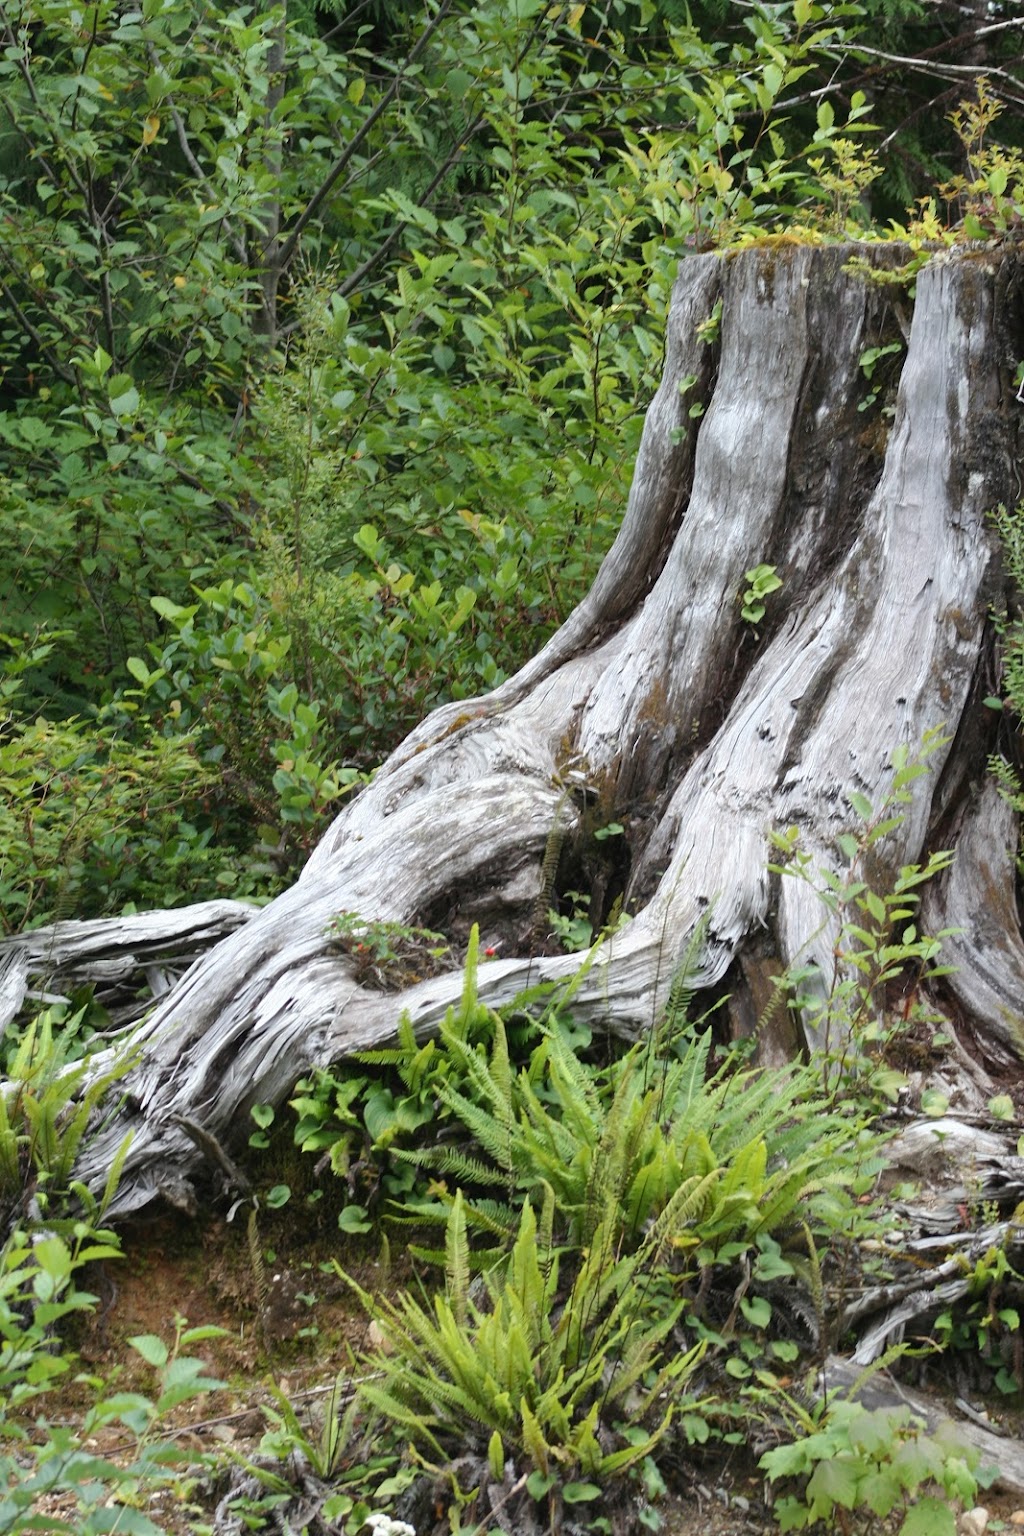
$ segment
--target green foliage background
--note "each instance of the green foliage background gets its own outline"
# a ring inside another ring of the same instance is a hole
[[[540,644],[587,588],[622,511],[644,411],[660,372],[662,331],[676,265],[689,251],[795,221],[833,235],[862,229],[870,215],[962,168],[954,134],[920,103],[947,90],[941,68],[964,52],[945,7],[907,3],[682,6],[641,0],[547,6],[536,0],[430,5],[216,7],[199,0],[104,0],[84,10],[64,0],[12,0],[0,7],[0,602],[5,709],[0,756],[7,801],[0,904],[7,931],[73,906],[79,915],[230,890],[265,896],[292,875],[337,802],[432,705],[492,688]],[[972,49],[1012,100],[1014,32],[997,27]],[[881,181],[861,162],[873,108],[888,131],[906,119]],[[132,779],[157,784],[158,835],[130,808]],[[928,50],[927,70],[876,58],[880,41],[899,58]]]

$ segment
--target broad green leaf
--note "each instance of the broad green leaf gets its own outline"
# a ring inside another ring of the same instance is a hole
[[[572,1504],[590,1502],[601,1497],[603,1491],[597,1484],[586,1482],[570,1482],[562,1486],[561,1492],[565,1503]]]
[[[372,1224],[367,1218],[367,1210],[359,1204],[349,1204],[343,1208],[338,1217],[338,1226],[341,1231],[351,1234],[363,1233],[371,1230]]]
[[[167,1346],[159,1336],[148,1334],[129,1338],[128,1342],[145,1361],[152,1366],[159,1368],[165,1366],[169,1357],[169,1351]]]
[[[837,1456],[829,1460],[818,1462],[808,1482],[807,1499],[811,1509],[828,1518],[834,1505],[847,1509],[853,1509],[857,1503],[860,1474],[858,1467],[849,1460]]]
[[[193,618],[200,611],[198,605],[190,606],[182,606],[161,595],[156,595],[149,598],[151,607],[155,610],[158,615],[174,623],[183,623]]]
[[[989,192],[996,198],[1002,197],[1006,190],[1009,178],[1009,173],[1007,165],[997,165],[988,173],[987,182]]]
[[[741,1310],[748,1323],[755,1328],[762,1329],[768,1326],[772,1315],[772,1308],[767,1298],[756,1296],[742,1298],[740,1304]]]
[[[129,383],[127,387],[115,393],[111,393],[110,398],[111,409],[120,417],[133,417],[137,414],[140,403],[139,393],[133,384]]]
[[[454,101],[461,101],[474,82],[474,77],[465,70],[457,67],[449,70],[445,80],[446,88]]]
[[[948,1503],[933,1497],[924,1497],[916,1500],[909,1510],[899,1530],[899,1536],[956,1536],[956,1518],[953,1510]]]

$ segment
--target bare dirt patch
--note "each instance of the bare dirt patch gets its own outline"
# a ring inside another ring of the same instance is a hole
[[[370,1341],[368,1320],[352,1290],[338,1278],[330,1259],[335,1258],[370,1292],[383,1285],[392,1293],[410,1279],[404,1262],[389,1272],[366,1246],[307,1228],[283,1211],[261,1222],[257,1233],[244,1220],[197,1222],[174,1216],[137,1224],[123,1234],[124,1258],[91,1268],[86,1282],[100,1300],[76,1340],[83,1371],[105,1380],[111,1389],[155,1394],[155,1374],[131,1346],[131,1338],[152,1333],[172,1344],[179,1318],[192,1327],[212,1325],[223,1331],[195,1351],[225,1388],[174,1410],[169,1435],[186,1450],[226,1459],[254,1454],[267,1424],[262,1405],[272,1404],[274,1386],[315,1423],[331,1385]],[[697,1459],[684,1449],[673,1470],[674,1493],[659,1505],[663,1536],[765,1536],[778,1530],[752,1451],[737,1446],[724,1455]],[[210,1495],[195,1483],[156,1495],[147,1512],[172,1536],[191,1536],[209,1516]],[[84,1383],[64,1385],[45,1406],[50,1416],[75,1426],[91,1399],[91,1388]],[[989,1492],[981,1496],[991,1530],[1018,1528],[1024,1521],[1017,1496]],[[107,1428],[89,1446],[112,1459],[132,1453],[129,1441]],[[851,1519],[842,1529],[857,1536],[869,1528]],[[61,1516],[59,1502],[39,1513]]]

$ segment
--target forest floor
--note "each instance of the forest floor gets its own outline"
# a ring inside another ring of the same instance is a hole
[[[211,1454],[227,1463],[254,1453],[267,1424],[262,1405],[273,1404],[273,1384],[312,1419],[352,1355],[369,1344],[368,1321],[354,1293],[335,1273],[329,1256],[338,1252],[338,1238],[307,1231],[286,1211],[261,1213],[259,1233],[249,1233],[244,1211],[236,1223],[168,1218],[139,1223],[125,1234],[122,1260],[92,1268],[85,1281],[100,1300],[77,1341],[83,1372],[102,1377],[110,1389],[155,1394],[155,1375],[128,1343],[133,1336],[155,1333],[170,1343],[178,1318],[191,1327],[214,1325],[224,1332],[187,1353],[198,1353],[225,1388],[179,1407],[172,1419],[174,1437],[188,1449]],[[663,1536],[764,1536],[777,1530],[753,1456],[735,1449],[729,1457],[681,1467],[674,1495],[659,1504]],[[169,1494],[159,1495],[148,1513],[172,1536],[190,1536],[210,1515],[210,1498],[198,1487],[181,1503]],[[346,1240],[345,1269],[370,1293],[384,1282],[392,1290],[408,1277],[392,1271],[387,1276],[369,1250]],[[989,1532],[1024,1527],[1024,1498],[989,1491],[981,1495]],[[88,1400],[66,1385],[50,1415],[74,1426]],[[90,1447],[113,1458],[132,1449],[107,1430]],[[853,1522],[841,1528],[852,1536],[868,1529]],[[974,1536],[987,1529],[984,1521],[971,1528]],[[66,1514],[56,1501],[47,1514]]]

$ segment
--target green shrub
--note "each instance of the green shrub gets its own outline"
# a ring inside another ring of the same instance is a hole
[[[351,1199],[338,1215],[342,1230],[368,1230],[368,1207],[378,1213],[384,1195],[396,1200],[411,1193],[418,1177],[415,1165],[394,1155],[398,1148],[414,1144],[430,1122],[451,1123],[451,1112],[439,1095],[443,1085],[460,1071],[458,1060],[437,1038],[418,1043],[408,1016],[401,1015],[396,1047],[358,1054],[353,1061],[297,1081],[290,1105],[297,1117],[294,1142],[350,1187]],[[337,921],[338,942],[351,953],[362,943],[366,952],[353,958],[366,972],[383,971],[385,978],[405,968],[411,948],[418,967],[431,966],[437,936],[387,923],[364,924],[355,914],[341,913]],[[475,927],[470,935],[461,1000],[446,1014],[445,1031],[474,1051],[483,1049],[493,1031],[493,1013],[477,999],[475,978],[479,941]],[[257,1131],[249,1144],[264,1146],[267,1138]]]
[[[938,1348],[954,1356],[958,1380],[968,1379],[986,1393],[993,1388],[1004,1397],[1019,1398],[1024,1391],[1024,1380],[1018,1348],[1024,1295],[1024,1277],[1011,1261],[1007,1246],[992,1245],[972,1259],[967,1297],[938,1313],[931,1328]],[[988,1207],[975,1214],[975,1221],[990,1222],[998,1218],[998,1207]]]
[[[998,1469],[988,1469],[984,1476],[978,1470],[978,1454],[964,1447],[952,1423],[931,1434],[909,1408],[868,1410],[856,1402],[837,1400],[825,1411],[819,1425],[799,1440],[764,1453],[759,1464],[773,1480],[806,1480],[802,1491],[777,1500],[774,1510],[782,1532],[820,1526],[832,1530],[841,1511],[855,1512],[862,1518],[873,1515],[878,1523],[902,1515],[898,1536],[955,1536],[957,1529],[955,1506],[973,1507],[979,1486],[990,1482]]]
[[[200,830],[190,818],[201,813],[196,790],[208,776],[197,760],[193,741],[166,740],[152,732],[138,745],[113,724],[10,720],[0,728],[0,921],[7,934],[63,917],[95,917],[131,906],[173,906],[201,895],[214,895],[232,875],[231,851],[212,847],[213,823]]]
[[[135,1392],[113,1392],[99,1377],[74,1374],[78,1360],[68,1342],[69,1325],[93,1308],[97,1299],[80,1285],[85,1266],[120,1258],[119,1240],[101,1224],[115,1191],[131,1138],[126,1138],[112,1159],[103,1192],[97,1197],[73,1177],[75,1160],[87,1138],[102,1125],[108,1098],[130,1063],[107,1069],[83,1053],[80,1014],[60,1023],[54,1009],[35,1019],[5,1052],[0,1067],[0,1489],[0,1536],[46,1528],[93,1536],[116,1529],[132,1536],[159,1536],[160,1528],[141,1511],[147,1497],[160,1488],[179,1488],[195,1457],[158,1437],[161,1422],[176,1406],[222,1385],[205,1375],[202,1363],[182,1351],[222,1332],[211,1328],[188,1330],[179,1319],[172,1347],[150,1335],[130,1341],[143,1360],[158,1372],[154,1397]],[[73,1381],[85,1388],[86,1408],[69,1424],[64,1403],[54,1418],[48,1393]],[[95,1449],[99,1431],[114,1424],[128,1440],[127,1453],[113,1460]]]
[[[278,612],[246,582],[228,579],[215,586],[195,589],[196,603],[183,606],[157,596],[151,604],[173,631],[170,639],[148,645],[154,666],[135,656],[126,665],[140,687],[130,692],[146,700],[170,752],[174,743],[190,743],[206,774],[208,799],[217,807],[221,833],[243,849],[257,839],[264,858],[271,861],[270,887],[279,884],[309,850],[334,803],[361,780],[357,769],[324,760],[326,730],[321,701],[300,695],[290,654],[293,644]]]
[[[90,1262],[115,1260],[121,1253],[115,1237],[81,1222],[64,1238],[54,1234],[31,1237],[19,1228],[0,1246],[0,1497],[0,1536],[15,1536],[41,1529],[93,1536],[115,1530],[129,1536],[161,1536],[161,1528],[139,1507],[158,1490],[170,1487],[179,1490],[196,1468],[196,1455],[159,1436],[161,1422],[177,1406],[223,1385],[207,1375],[201,1361],[180,1352],[221,1332],[215,1328],[186,1329],[179,1319],[173,1347],[148,1334],[131,1341],[139,1356],[157,1371],[156,1395],[110,1391],[95,1377],[72,1376],[77,1358],[60,1340],[61,1325],[93,1308],[96,1298],[79,1287],[79,1271]],[[92,1388],[93,1400],[73,1427],[48,1413],[47,1393],[71,1378]],[[128,1447],[115,1459],[96,1450],[97,1437],[106,1426],[117,1426]],[[29,1406],[38,1411],[31,1425],[25,1419]]]
[[[38,1221],[45,1219],[47,1230],[61,1232],[82,1212],[98,1224],[114,1192],[130,1139],[123,1143],[111,1162],[104,1191],[98,1200],[74,1176],[75,1163],[88,1135],[95,1134],[102,1121],[103,1101],[133,1063],[126,1052],[115,1064],[102,1066],[82,1052],[84,1008],[65,1019],[61,1006],[41,1012],[0,1055],[0,1233],[4,1237],[34,1212]]]
[[[911,801],[911,785],[928,770],[928,758],[947,742],[941,727],[928,731],[916,756],[903,744],[892,753],[893,781],[875,806],[860,792],[850,791],[846,796],[859,825],[836,839],[845,866],[818,868],[800,845],[799,828],[773,834],[772,841],[781,858],[768,869],[784,878],[801,880],[813,888],[823,910],[822,928],[809,939],[807,946],[823,932],[828,934],[832,950],[824,966],[816,959],[804,964],[798,956],[777,983],[779,1002],[800,1013],[824,1087],[833,1095],[854,1093],[870,1112],[897,1098],[906,1076],[888,1059],[900,1037],[918,1026],[932,1030],[942,1020],[929,1006],[924,984],[948,973],[940,955],[947,930],[925,935],[917,926],[921,886],[948,867],[954,855],[947,851],[932,852],[924,865],[908,864],[894,873],[888,888],[881,886],[874,852],[904,820],[898,807]],[[909,996],[899,1016],[886,1015],[885,988],[899,978],[909,981]]]
[[[442,1023],[437,1039],[418,1045],[406,1021],[397,1048],[362,1054],[360,1063],[385,1071],[384,1081],[353,1073],[352,1089],[333,1079],[334,1113],[328,1095],[299,1097],[296,1140],[312,1152],[330,1149],[332,1167],[346,1172],[358,1153],[388,1154],[393,1190],[403,1182],[394,1163],[430,1177],[433,1195],[411,1194],[393,1210],[409,1221],[446,1223],[454,1198],[462,1199],[467,1226],[491,1244],[476,1259],[494,1258],[514,1238],[524,1201],[554,1202],[555,1241],[584,1249],[600,1222],[611,1222],[616,1242],[628,1250],[683,1189],[693,1198],[691,1235],[676,1234],[675,1247],[700,1267],[738,1252],[761,1234],[785,1233],[806,1220],[833,1220],[844,1188],[865,1179],[873,1157],[858,1114],[845,1114],[823,1094],[815,1065],[768,1073],[740,1069],[732,1059],[708,1076],[711,1035],[680,1027],[679,1017],[607,1065],[593,1064],[578,1053],[585,1036],[567,1026],[559,999],[527,1027],[536,1040],[523,1066],[513,1064],[506,1021],[476,1000],[477,941],[474,932],[467,955],[462,999]],[[514,1020],[538,1000],[527,998],[507,1011]],[[386,1081],[393,1071],[402,1091]]]
[[[133,715],[130,704],[98,710],[91,719],[48,720],[45,716],[28,717],[21,709],[27,674],[46,661],[55,641],[43,636],[28,646],[7,637],[7,655],[0,659],[0,871],[0,931],[11,933],[68,916],[94,917],[136,906],[169,906],[223,892],[228,885],[251,891],[260,873],[217,843],[217,821],[203,809],[204,796],[215,793],[216,769],[201,762],[199,737],[194,730],[167,738]]]
[[[477,935],[469,943],[462,997],[433,1040],[419,1044],[405,1019],[396,1048],[366,1053],[350,1073],[320,1074],[298,1086],[296,1142],[328,1164],[353,1192],[389,1195],[392,1217],[417,1226],[444,1224],[444,1249],[410,1248],[443,1268],[443,1288],[428,1304],[405,1292],[395,1300],[360,1292],[384,1339],[384,1353],[367,1361],[373,1377],[359,1396],[366,1412],[382,1418],[391,1445],[409,1441],[438,1474],[481,1491],[478,1520],[502,1497],[532,1501],[547,1500],[553,1517],[576,1500],[600,1518],[624,1496],[623,1477],[658,1487],[657,1443],[675,1405],[691,1438],[708,1438],[713,1410],[690,1389],[701,1359],[705,1394],[717,1369],[732,1386],[755,1375],[763,1391],[779,1380],[772,1369],[798,1352],[778,1334],[786,1318],[763,1293],[810,1284],[814,1309],[825,1307],[814,1233],[835,1249],[864,1223],[855,1203],[881,1164],[857,1109],[847,1115],[823,1089],[816,1064],[779,1073],[743,1071],[733,1059],[709,1075],[710,1034],[685,1025],[682,983],[670,1018],[648,1041],[603,1064],[588,1059],[589,1034],[569,1024],[570,998],[525,996],[503,1017],[481,1005],[476,993]],[[366,1230],[369,1200],[342,1210],[343,1230]]]

